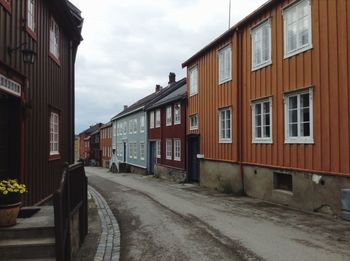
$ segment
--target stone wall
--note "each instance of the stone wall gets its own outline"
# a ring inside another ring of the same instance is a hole
[[[154,175],[162,179],[170,180],[176,182],[185,182],[186,178],[186,171],[178,169],[176,169],[158,164],[155,166],[154,173],[156,174]]]

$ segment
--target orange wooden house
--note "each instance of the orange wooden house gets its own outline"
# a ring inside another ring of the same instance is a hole
[[[341,189],[350,187],[350,93],[349,83],[350,67],[349,61],[350,49],[350,3],[346,0],[270,0],[254,12],[238,23],[183,63],[183,67],[187,67],[188,80],[188,149],[189,175],[198,176],[202,185],[225,191],[244,193],[251,196],[310,210],[326,210],[339,214]]]
[[[102,159],[101,166],[107,168],[109,168],[112,155],[112,123],[110,122],[103,125],[100,130],[100,150],[102,155]]]

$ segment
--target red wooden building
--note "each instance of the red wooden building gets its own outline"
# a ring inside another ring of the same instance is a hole
[[[83,20],[78,9],[65,0],[49,1],[39,0],[35,1],[25,0],[18,1],[10,0],[0,0],[0,7],[0,152],[0,178],[13,177],[27,184],[29,190],[24,200],[26,204],[40,203],[49,198],[58,187],[61,176],[64,162],[74,163],[74,67],[77,50],[82,39],[81,30]]]
[[[101,127],[100,132],[100,148],[102,159],[101,167],[109,168],[112,154],[112,123],[110,122]]]
[[[270,0],[187,60],[183,65],[188,71],[188,124],[187,133],[193,137],[188,146],[194,151],[189,157],[193,160],[189,162],[190,175],[199,176],[201,184],[220,190],[246,193],[251,196],[310,210],[329,209],[335,213],[340,213],[340,203],[341,189],[350,187],[350,130],[349,126],[350,112],[349,56],[350,50],[350,35],[348,30],[350,23],[350,3],[346,0]]]
[[[102,123],[98,123],[96,124],[91,126],[87,129],[83,131],[79,134],[80,141],[79,146],[80,146],[79,151],[80,158],[81,160],[85,160],[88,159],[87,154],[91,155],[90,154],[90,151],[87,151],[87,146],[85,143],[86,138],[90,137],[91,134],[97,130],[102,126]],[[89,146],[90,148],[90,143]]]
[[[148,131],[148,135],[150,154],[150,164],[149,168],[150,172],[158,176],[175,180],[185,180],[186,176],[186,102],[187,98],[186,91],[186,78],[185,78],[171,84],[167,93],[163,98],[147,107]]]

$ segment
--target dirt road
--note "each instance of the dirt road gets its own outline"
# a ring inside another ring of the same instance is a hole
[[[98,190],[106,199],[117,219],[121,230],[121,260],[243,260],[314,260],[323,261],[350,260],[350,223],[332,218],[326,218],[289,209],[284,207],[245,197],[236,197],[214,192],[189,184],[182,185],[159,180],[150,176],[143,176],[132,174],[112,174],[101,168],[86,168],[90,184]]]

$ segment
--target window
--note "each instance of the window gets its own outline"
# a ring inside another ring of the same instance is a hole
[[[299,92],[295,92],[285,95],[285,143],[313,143],[313,119],[312,88]]]
[[[129,120],[129,134],[132,134],[133,130],[133,121],[131,120]]]
[[[137,119],[134,119],[134,133],[137,133],[137,126],[138,124]]]
[[[154,127],[154,111],[151,111],[150,114],[150,129],[153,129]]]
[[[57,63],[59,60],[59,54],[60,56],[59,49],[59,40],[60,42],[59,35],[59,28],[57,24],[53,18],[51,18],[50,21],[50,31],[49,35],[50,41],[49,49],[50,53],[56,61]]]
[[[293,176],[289,174],[284,173],[274,172],[274,189],[281,190],[290,191],[288,192],[293,192]]]
[[[11,12],[11,0],[0,0],[0,5],[4,5],[2,6],[9,12]]]
[[[36,0],[27,0],[27,27],[30,31],[30,32],[35,34],[36,30]]]
[[[190,80],[190,96],[194,95],[198,93],[198,67],[197,65],[193,67],[192,67],[189,72]]]
[[[133,144],[131,143],[129,143],[129,158],[132,159],[133,157]]]
[[[284,40],[285,58],[286,58],[309,49],[312,48],[311,17],[311,5],[309,0],[302,0],[293,5],[286,8],[283,13],[284,23]]]
[[[123,124],[124,124],[124,135],[128,134],[127,133],[127,123],[125,120]]]
[[[140,132],[143,133],[144,132],[145,124],[145,119],[144,121],[145,117],[143,116],[141,116],[140,119]]]
[[[230,143],[232,142],[231,135],[231,108],[225,108],[219,110],[219,143]]]
[[[190,130],[197,130],[198,128],[198,114],[193,114],[195,115],[191,115],[189,118],[190,122]]]
[[[156,150],[157,158],[161,158],[161,142],[162,141],[158,140],[156,142]]]
[[[144,142],[141,142],[140,145],[140,159],[143,160],[144,160],[145,154],[145,146]]]
[[[172,141],[171,139],[167,139],[166,142],[166,159],[171,160],[172,158]]]
[[[171,126],[172,124],[172,107],[170,106],[169,105],[166,109],[166,126]]]
[[[136,159],[138,158],[137,151],[137,143],[134,143],[133,146],[133,158]]]
[[[159,108],[157,111],[156,109],[156,128],[159,128],[160,126],[161,121],[160,117],[161,117]]]
[[[179,139],[174,139],[174,160],[179,161],[181,160],[181,140]]]
[[[256,101],[252,103],[252,131],[253,143],[272,143],[272,98]]]
[[[227,45],[227,46],[220,49],[218,54],[219,64],[219,84],[221,84],[230,80],[231,80],[231,45]]]
[[[55,112],[51,112],[50,115],[50,156],[57,155],[59,155],[59,114]]]
[[[265,66],[271,64],[271,22],[269,18],[268,20],[263,23],[252,30],[252,70],[256,70]]]
[[[174,125],[181,124],[181,105],[182,104],[178,103],[176,105],[175,103],[174,110]]]

